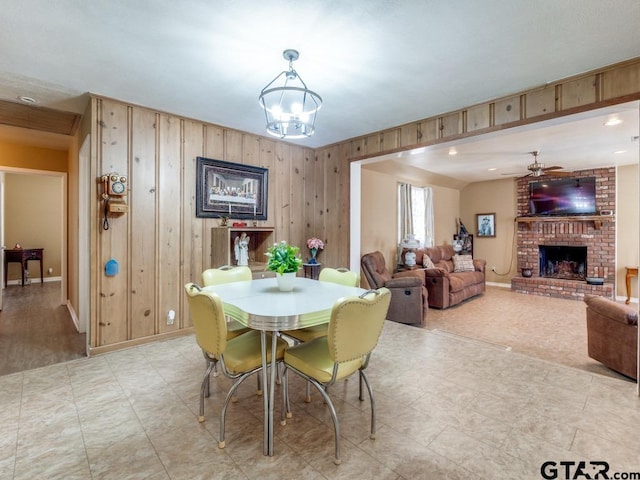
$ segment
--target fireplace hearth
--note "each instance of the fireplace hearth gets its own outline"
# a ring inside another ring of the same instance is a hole
[[[545,245],[539,245],[539,271],[541,277],[562,279],[569,280],[585,280],[587,269],[587,246],[567,246]]]

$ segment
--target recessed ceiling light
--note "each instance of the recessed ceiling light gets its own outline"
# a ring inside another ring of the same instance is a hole
[[[488,171],[495,171],[498,169],[495,167],[491,167],[493,168],[489,168]]]
[[[20,95],[18,98],[21,102],[31,104],[35,104],[40,103],[35,98],[28,96]]]
[[[614,126],[622,123],[622,120],[616,117],[612,117],[614,118],[611,118],[604,123],[605,126]]]
[[[454,156],[452,155],[457,155],[457,153],[458,153],[456,149],[452,147],[452,148],[449,149],[448,154]]]
[[[627,150],[617,150],[619,151],[615,151],[612,153],[617,154],[622,154],[627,152]]]

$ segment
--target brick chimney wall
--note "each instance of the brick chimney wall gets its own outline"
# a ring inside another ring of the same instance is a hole
[[[529,216],[529,182],[539,180],[535,176],[518,179],[517,192],[517,207],[518,217],[529,217],[522,219],[516,218],[517,226],[517,249],[518,275],[512,279],[512,290],[524,293],[581,300],[586,292],[613,298],[615,277],[615,217],[601,216],[597,212],[594,216],[546,217],[537,222],[536,217]],[[587,277],[604,277],[604,286],[590,285],[583,281],[555,279],[539,277],[538,245],[587,246]],[[585,170],[574,172],[573,178],[596,177],[596,211],[608,210],[615,211],[616,188],[614,167],[599,169]],[[533,275],[529,278],[521,277],[521,268],[530,268]]]

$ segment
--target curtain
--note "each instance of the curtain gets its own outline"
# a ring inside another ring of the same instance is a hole
[[[412,196],[412,187],[410,184],[400,183],[398,187],[398,246],[403,240],[407,235],[413,233],[413,219]]]
[[[424,198],[425,209],[424,222],[425,227],[424,246],[427,247],[433,247],[435,244],[434,219],[433,202],[433,191],[431,187],[427,187],[423,189],[425,193]]]

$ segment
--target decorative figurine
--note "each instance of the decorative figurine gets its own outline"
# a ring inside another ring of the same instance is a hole
[[[250,237],[245,232],[241,232],[243,233],[239,236],[235,237],[234,244],[234,252],[237,265],[242,266],[248,266],[248,246],[250,241]]]

